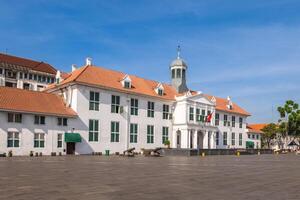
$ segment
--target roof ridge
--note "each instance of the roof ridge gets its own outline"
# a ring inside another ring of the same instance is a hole
[[[73,80],[73,81],[77,81],[75,80],[78,79],[86,69],[90,66],[92,65],[86,65],[86,67],[85,65],[80,73],[79,71],[79,73]],[[71,76],[70,74],[70,76],[65,79],[67,79]],[[81,69],[80,67],[78,70]],[[71,72],[71,74],[72,74],[72,73]]]

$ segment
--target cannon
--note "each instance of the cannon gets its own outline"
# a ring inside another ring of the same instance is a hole
[[[124,153],[121,155],[125,156],[132,157],[134,156],[134,152],[135,148],[132,148],[128,149],[122,152]]]

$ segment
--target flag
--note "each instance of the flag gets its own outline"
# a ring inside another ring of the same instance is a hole
[[[211,122],[213,112],[209,114],[206,116],[206,122]]]

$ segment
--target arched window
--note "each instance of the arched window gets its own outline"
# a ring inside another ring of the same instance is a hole
[[[175,78],[175,69],[172,69],[172,78]]]
[[[176,78],[181,78],[181,69],[177,69],[176,74]]]
[[[185,77],[186,73],[185,75],[186,70],[184,69],[182,69],[182,78],[185,79]]]

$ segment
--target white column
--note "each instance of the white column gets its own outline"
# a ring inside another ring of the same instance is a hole
[[[189,148],[189,130],[187,129],[183,129],[179,130],[181,131],[181,148]]]
[[[191,134],[189,129],[187,129],[187,135],[186,139],[187,137],[186,148],[190,148],[190,134]]]
[[[215,131],[212,131],[211,134],[211,147],[212,149],[216,149],[216,145],[215,141],[216,139],[216,135]]]
[[[126,106],[127,108],[125,112],[127,115],[126,117],[127,121],[126,119],[127,124],[126,129],[125,144],[125,150],[129,149],[129,142],[130,132],[129,134],[130,130],[130,101],[129,97],[127,97],[126,102]],[[125,110],[124,107],[123,109]],[[127,114],[126,112],[127,110]]]
[[[208,135],[207,130],[203,130],[202,133],[203,131],[203,148],[206,149],[208,148]]]
[[[198,147],[198,136],[197,132],[199,131],[195,130],[193,131],[194,139],[193,137],[193,142],[194,146],[193,144],[194,149],[197,149]]]

